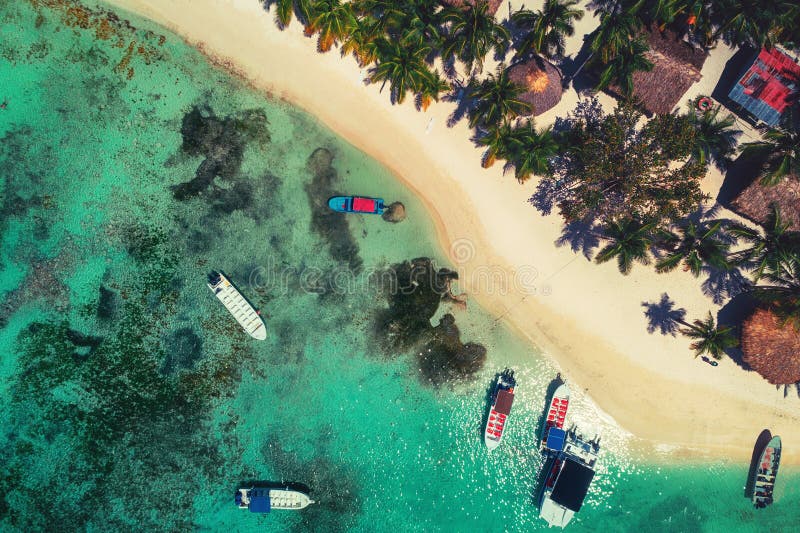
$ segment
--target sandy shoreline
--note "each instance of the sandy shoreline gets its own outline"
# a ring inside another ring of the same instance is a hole
[[[659,276],[650,269],[637,267],[627,279],[618,274],[614,265],[593,266],[582,256],[554,245],[562,227],[557,216],[543,217],[527,204],[536,180],[521,187],[511,176],[503,176],[500,164],[486,171],[479,166],[481,153],[469,140],[471,135],[464,121],[449,129],[445,124],[454,104],[434,103],[425,114],[415,110],[411,101],[392,107],[387,93],[361,82],[366,75],[351,58],[342,59],[337,51],[318,55],[315,40],[305,38],[297,21],[281,33],[257,0],[113,0],[109,2],[163,24],[251,81],[255,85],[310,112],[337,133],[387,166],[423,201],[436,222],[439,239],[461,273],[460,288],[496,316],[503,316],[514,329],[557,361],[570,381],[584,389],[601,409],[613,416],[621,426],[643,440],[642,449],[661,457],[706,457],[749,461],[754,439],[764,426],[781,435],[787,445],[785,461],[800,464],[800,451],[789,443],[800,442],[800,401],[791,390],[788,397],[754,373],[746,373],[727,359],[714,369],[693,358],[686,339],[647,333],[641,302],[658,300],[664,291],[694,320],[717,308],[700,290],[700,281],[681,271]],[[541,125],[570,110],[576,98],[573,92],[565,93],[561,103],[538,121]],[[510,287],[487,286],[487,275],[504,274]],[[656,451],[659,443],[675,447],[673,452]],[[719,187],[718,177],[710,177],[707,188]],[[592,24],[588,14],[583,23]]]

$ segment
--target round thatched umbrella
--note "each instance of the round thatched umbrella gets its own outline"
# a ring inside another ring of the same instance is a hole
[[[456,7],[462,7],[468,4],[475,4],[477,0],[440,0],[440,3],[447,6]],[[487,14],[494,16],[503,2],[503,0],[487,0],[488,5]]]
[[[520,95],[520,99],[531,105],[531,114],[540,115],[553,107],[560,101],[562,94],[562,75],[558,68],[540,57],[535,57],[511,67],[509,71],[509,80],[529,90]]]
[[[759,308],[743,323],[742,334],[742,349],[744,353],[744,361],[751,367],[771,383],[776,385],[791,384],[800,382],[800,333],[790,325],[781,326],[775,314],[767,309]]]

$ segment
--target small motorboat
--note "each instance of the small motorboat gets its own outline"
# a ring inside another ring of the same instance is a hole
[[[516,383],[513,371],[506,369],[497,377],[497,381],[492,393],[491,402],[491,407],[484,432],[484,441],[487,447],[490,451],[496,448],[500,444],[514,398],[514,390]]]
[[[542,450],[554,449],[548,445],[548,439],[551,434],[551,428],[563,430],[568,409],[570,396],[570,392],[566,383],[562,383],[554,392],[548,409],[547,416],[543,430],[541,446]]]
[[[362,197],[358,196],[333,196],[328,201],[328,207],[334,211],[345,213],[382,214],[385,208],[383,199],[379,198]]]
[[[773,436],[761,453],[758,465],[754,474],[752,501],[756,508],[764,508],[773,502],[773,492],[779,467],[782,447],[780,436]]]

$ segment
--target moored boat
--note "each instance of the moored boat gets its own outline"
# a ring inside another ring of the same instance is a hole
[[[253,513],[269,513],[272,509],[283,510],[299,510],[304,508],[315,502],[306,493],[286,487],[250,487],[248,488],[239,488],[235,496],[235,503],[241,509],[248,509]]]
[[[779,466],[782,446],[780,436],[773,436],[767,444],[762,452],[754,474],[752,499],[753,503],[756,508],[763,508],[769,505],[773,502],[773,492]]]
[[[491,398],[491,408],[486,423],[484,431],[484,442],[489,450],[495,449],[500,443],[507,424],[507,419],[513,403],[516,382],[512,370],[506,369],[498,376]]]
[[[548,449],[548,439],[551,428],[563,429],[569,405],[570,392],[568,386],[563,382],[553,393],[547,413],[545,423],[543,429],[541,447],[544,451]]]
[[[539,516],[551,526],[565,527],[582,506],[594,475],[599,445],[598,441],[585,441],[571,433],[566,433],[561,429],[553,427],[549,428],[551,447],[559,443],[560,450],[552,449],[551,459],[547,465],[549,469],[542,491]]]
[[[375,214],[382,214],[385,208],[383,199],[357,196],[333,196],[328,201],[329,208],[337,212],[350,213]]]
[[[212,272],[209,276],[207,285],[247,333],[256,339],[261,340],[266,339],[266,330],[264,322],[258,312],[242,295],[228,279],[225,275],[219,272]]]

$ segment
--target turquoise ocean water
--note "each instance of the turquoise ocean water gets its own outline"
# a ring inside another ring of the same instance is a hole
[[[0,428],[0,531],[253,531],[527,531],[545,528],[531,499],[543,461],[534,444],[548,384],[557,373],[552,364],[472,303],[465,311],[443,303],[433,321],[452,312],[464,342],[480,343],[488,349],[485,365],[469,378],[431,385],[413,349],[389,349],[379,318],[387,307],[386,297],[369,275],[415,257],[431,257],[446,266],[430,220],[419,202],[383,168],[298,109],[267,98],[209,65],[204,57],[161,28],[137,19],[131,22],[69,2],[0,1],[0,111]],[[569,531],[796,531],[800,522],[800,470],[784,467],[773,507],[756,513],[742,495],[748,465],[729,462],[648,462],[630,453],[632,440],[614,429],[578,391],[571,416],[588,435],[602,434],[600,466],[585,507],[569,527]],[[303,511],[254,515],[233,507],[234,488],[250,479],[306,482],[318,504]],[[508,365],[518,371],[518,395],[504,444],[489,456],[479,439],[487,389],[495,373]],[[270,336],[263,343],[249,340],[204,285],[210,269],[223,269],[264,312]],[[334,191],[354,191],[404,202],[410,219],[393,226],[376,217],[320,217],[319,203]]]

